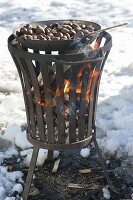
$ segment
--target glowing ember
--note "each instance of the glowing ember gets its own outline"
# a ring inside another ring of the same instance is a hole
[[[59,86],[56,90],[55,96],[59,97],[61,93],[59,88]]]

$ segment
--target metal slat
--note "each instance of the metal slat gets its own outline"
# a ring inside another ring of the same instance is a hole
[[[71,89],[70,91],[69,102],[69,142],[72,143],[76,141],[76,91],[75,89]]]
[[[28,104],[26,104],[26,108],[27,106],[29,110],[29,114],[31,122],[32,135],[33,138],[36,138],[36,130],[35,123],[36,125],[35,118],[35,110],[33,100],[33,95],[31,89],[31,81],[29,72],[26,64],[24,59],[20,58],[20,60],[19,64],[21,67],[22,70],[23,68],[23,72],[25,80],[25,84],[27,88],[27,92],[26,90],[25,95],[27,95],[28,100]]]
[[[87,137],[89,137],[92,133],[92,122],[93,108],[94,100],[90,100],[89,104],[89,108],[88,119],[88,124]]]
[[[88,112],[89,110],[88,115],[88,126],[87,137],[89,137],[92,133],[92,129],[94,128],[93,125],[95,113],[95,107],[97,103],[97,99],[96,96],[98,91],[99,85],[99,79],[101,74],[100,70],[101,62],[100,63],[98,62],[93,64],[95,65],[93,72],[93,73],[92,77],[93,76],[91,85],[90,98]],[[99,71],[96,70],[98,66],[99,70]]]
[[[93,106],[92,121],[92,125],[94,126],[96,114],[96,110],[98,99],[99,87],[102,73],[103,67],[105,63],[106,58],[107,59],[106,54],[104,61],[100,62],[97,62],[96,65],[95,69],[96,69],[98,73],[99,71],[99,76],[98,77],[94,77],[94,81],[93,85],[95,85],[94,92],[94,102]]]
[[[42,74],[43,82],[44,93],[44,97],[46,104],[45,106],[46,110],[46,120],[48,132],[48,142],[50,143],[54,143],[54,131],[53,118],[52,103],[52,99],[50,90],[50,86],[48,72],[48,67],[47,63],[46,63],[42,61],[40,61],[40,66]]]
[[[27,106],[26,105],[28,104],[28,100],[26,95],[25,94],[25,90],[26,90],[24,82],[23,77],[22,71],[19,65],[16,57],[12,54],[11,54],[15,64],[16,64],[16,67],[20,78],[23,92],[24,99],[26,112],[27,119],[28,125],[28,131],[32,130],[31,129],[30,126],[29,111]]]
[[[64,144],[66,140],[65,135],[65,127],[64,110],[64,74],[63,65],[62,65],[58,63],[56,63],[56,86],[57,90],[56,88],[57,93],[56,91],[57,105],[57,112],[58,128],[58,141],[59,143]]]
[[[77,77],[77,71],[75,70],[75,66],[71,66],[70,82],[70,86],[69,101],[69,142],[72,143],[76,141],[76,93]]]
[[[40,72],[40,66],[39,61],[36,61],[35,59],[35,67],[34,67],[36,75],[38,76]],[[39,51],[34,50],[32,51],[36,54],[39,54]]]
[[[48,140],[50,143],[54,143],[55,136],[54,135],[54,129],[53,118],[53,114],[52,107],[51,109],[49,105],[48,107],[46,107],[47,124],[48,132]],[[48,66],[48,65],[51,66],[52,66],[52,63],[50,58],[48,62],[47,60],[47,65],[46,72],[44,73],[47,73],[46,81],[45,83],[45,80],[43,80],[44,82],[44,86],[45,84],[46,83],[46,87],[47,87],[46,89],[48,90],[49,87],[50,90],[50,79],[51,75],[50,70],[51,70]],[[46,98],[51,101],[50,103],[52,104],[52,99],[50,91],[48,91],[46,91]],[[48,152],[48,159],[50,159],[54,156],[51,154],[53,154],[52,150],[51,152]],[[51,51],[49,49],[49,48],[45,50],[45,57],[47,54],[51,54]],[[50,123],[51,120],[51,125]],[[45,75],[46,77],[46,74]]]
[[[43,114],[41,102],[41,97],[39,89],[39,87],[36,75],[34,70],[34,66],[33,65],[32,60],[26,59],[25,58],[27,66],[30,74],[32,75],[31,77],[32,85],[34,90],[34,94],[36,107],[36,112],[37,122],[39,133],[40,134],[38,134],[41,141],[45,141],[45,131],[44,127]]]
[[[90,71],[89,67],[86,66],[84,70],[83,69],[82,78],[82,84],[81,91],[80,102],[79,117],[79,133],[78,137],[80,141],[81,140],[84,139],[85,135],[85,128],[86,126],[85,121],[85,117],[87,105],[86,96],[88,86],[88,82]]]
[[[17,57],[15,58],[18,64],[18,68],[17,66],[19,72],[20,78],[22,81],[23,94],[24,96],[25,101],[25,105],[27,116],[28,126],[30,126],[30,134],[32,134],[32,137],[35,138],[36,138],[36,130],[35,125],[34,110],[33,101],[31,91],[31,87],[28,80],[29,80],[28,77],[27,73],[25,71],[24,67],[26,64],[25,65],[24,60]],[[21,69],[22,71],[23,76],[21,75]],[[23,84],[23,77],[25,77],[24,78],[24,82]],[[24,84],[25,83],[25,86]],[[29,105],[31,106],[28,106]]]
[[[88,126],[88,131],[87,136],[89,137],[91,135],[92,131],[93,127],[94,129],[95,123],[96,111],[97,103],[98,99],[99,87],[100,82],[103,68],[107,58],[110,51],[108,51],[105,56],[104,60],[102,61],[97,62],[92,64],[95,65],[94,68],[95,69],[98,71],[99,71],[99,76],[97,81],[95,76],[93,81],[91,89],[91,97],[93,97],[93,101],[92,99],[90,99],[89,106],[89,111]],[[102,38],[98,39],[101,40],[101,39]],[[101,41],[98,42],[101,43]],[[98,83],[95,83],[96,82]]]

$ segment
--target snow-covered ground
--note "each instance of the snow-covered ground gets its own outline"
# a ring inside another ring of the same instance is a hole
[[[124,1],[118,0],[100,0],[69,0],[65,1],[59,0],[51,0],[47,1],[41,0],[25,0],[21,1],[15,0],[10,1],[6,0],[0,0],[0,123],[1,139],[6,139],[12,142],[12,146],[5,150],[5,152],[0,151],[0,163],[2,163],[4,158],[8,158],[19,153],[15,146],[22,148],[21,155],[26,156],[25,164],[28,165],[31,155],[31,144],[28,143],[24,132],[21,131],[21,125],[26,124],[26,118],[20,82],[16,69],[7,48],[7,38],[12,33],[12,29],[21,24],[28,23],[32,21],[39,21],[53,19],[81,19],[98,22],[103,27],[111,26],[123,22],[129,22],[128,26],[110,31],[113,38],[113,47],[105,66],[101,82],[97,112],[97,136],[99,144],[103,151],[109,155],[116,155],[119,157],[127,153],[127,159],[133,157],[133,76],[133,55],[132,51],[133,45],[133,1],[129,0]],[[10,197],[15,190],[17,190],[19,194],[22,190],[20,183],[22,183],[22,172],[8,172],[6,167],[0,166],[0,200],[4,200],[15,199],[15,197]],[[40,152],[40,159],[39,161],[46,158],[47,150]],[[5,131],[4,135],[1,134]]]

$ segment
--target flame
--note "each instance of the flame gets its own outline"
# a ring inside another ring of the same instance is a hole
[[[76,93],[79,94],[81,93],[82,82],[81,78],[82,79],[83,70],[87,67],[91,68],[91,64],[86,64],[88,65],[85,65],[81,68],[80,69],[78,73],[77,74],[77,84],[76,88],[74,88],[71,86],[70,85],[70,81],[65,79],[64,80],[64,94],[69,93],[70,89],[76,89]],[[58,88],[57,89],[58,91]]]
[[[98,82],[98,78],[100,74],[101,73],[95,70],[94,70],[90,72],[88,78],[89,81],[88,82],[86,93],[84,98],[86,98],[83,100],[87,101],[91,100],[93,98],[93,94],[91,92],[92,83],[95,85],[97,85]],[[80,69],[77,75],[77,87],[74,89],[76,89],[76,93],[79,94],[81,93],[82,82],[81,77],[82,79],[83,69],[84,71],[85,67],[89,67],[90,69],[91,65],[92,64],[89,64]],[[71,87],[70,85],[70,81],[65,79],[64,82],[64,94],[69,93]],[[94,80],[94,83],[93,82]]]
[[[62,89],[59,87],[58,86],[55,92],[51,89],[47,89],[47,91],[51,93],[51,99],[44,99],[45,94],[44,89],[41,93],[40,99],[39,97],[35,97],[34,99],[34,103],[37,104],[38,104],[43,107],[51,107],[56,106],[57,100],[56,98],[60,96],[62,93]],[[88,67],[89,69],[91,66],[91,64],[87,64],[82,67],[77,74],[77,84],[75,88],[70,85],[70,80],[64,79],[64,97],[65,99],[65,94],[68,94],[69,93],[71,89],[75,89],[77,94],[81,94],[82,86],[82,77],[84,69]],[[86,101],[88,101],[92,100],[93,96],[94,96],[92,91],[92,84],[97,85],[98,83],[98,78],[100,74],[100,72],[95,70],[91,70],[88,76],[88,82],[86,92],[84,95],[83,99]],[[27,95],[29,94],[27,91]]]
[[[40,98],[35,98],[34,100],[34,104],[35,103],[42,106],[42,107],[46,107],[52,104],[49,103],[51,102],[47,100],[43,100]]]
[[[95,40],[89,45],[90,49],[95,50],[99,48],[100,46],[100,42],[97,38],[97,40]]]
[[[76,93],[80,94],[81,92],[82,82],[81,77],[82,79],[82,74],[84,69],[84,65],[82,69],[81,67],[77,75],[77,82]]]
[[[82,82],[81,80],[78,84],[76,89],[76,93],[80,94],[81,92]]]
[[[59,87],[58,86],[56,90],[49,88],[47,88],[47,91],[50,92],[51,96],[51,100],[47,99],[44,100],[45,93],[44,89],[41,93],[41,97],[39,98],[34,98],[34,103],[38,104],[43,107],[52,107],[56,105],[56,98],[62,95],[63,90]],[[70,81],[71,80],[64,79],[64,94],[68,94],[69,93],[71,89],[75,89],[77,94],[81,94],[82,84],[82,76],[85,69],[86,68],[90,68],[90,70],[92,66],[89,62],[89,64],[86,64],[81,67],[78,72],[77,75],[76,80],[77,78],[77,84],[75,88],[71,86]],[[92,95],[91,89],[93,81],[95,82],[94,85],[98,83],[98,78],[100,74],[101,73],[95,70],[91,70],[88,76],[88,83],[86,93],[84,97],[84,100],[87,101],[91,100],[93,97],[93,93]],[[91,43],[89,47],[93,50],[99,48],[100,44],[100,43],[98,39]],[[27,95],[30,95],[29,91],[28,93],[27,91]],[[34,90],[35,89],[31,90],[34,91]]]
[[[70,81],[65,79],[64,82],[64,94],[65,94],[69,93],[70,89],[76,89],[76,93],[81,93],[81,91],[82,81],[81,81],[78,83],[76,88],[70,86]]]
[[[64,80],[64,94],[69,93],[70,87],[70,81],[65,79]]]
[[[100,74],[101,73],[95,70],[94,70],[90,72],[88,86],[87,87],[87,91],[85,96],[85,100],[88,101],[93,99],[93,93],[91,93],[92,82],[95,86],[96,85],[98,84],[98,78]]]

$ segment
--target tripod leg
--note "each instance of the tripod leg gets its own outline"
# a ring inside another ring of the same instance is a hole
[[[53,158],[53,151],[52,150],[48,150],[48,155],[47,160],[51,161]]]
[[[103,160],[102,154],[98,145],[96,138],[94,138],[94,142],[96,149],[97,153],[99,157],[100,162],[104,172],[106,178],[109,186],[111,190],[115,192],[116,193],[118,193],[112,184],[112,183],[108,174],[104,159]]]
[[[29,194],[31,183],[34,170],[36,163],[39,150],[39,148],[35,147],[33,149],[32,157],[29,169],[27,176],[25,185],[23,195],[23,200],[27,200]]]

